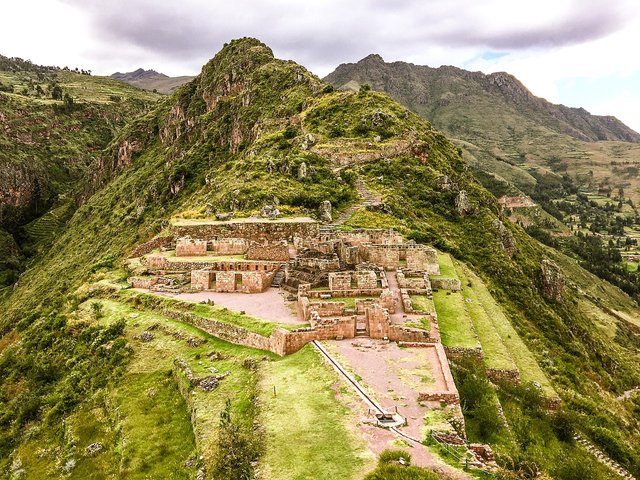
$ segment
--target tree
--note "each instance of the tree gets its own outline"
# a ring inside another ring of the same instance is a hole
[[[52,99],[57,100],[62,100],[63,98],[63,93],[62,89],[59,84],[55,84],[52,88],[51,91],[51,95]]]

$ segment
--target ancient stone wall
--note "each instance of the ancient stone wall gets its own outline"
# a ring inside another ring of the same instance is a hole
[[[211,240],[208,242],[210,250],[217,255],[242,255],[246,253],[249,247],[249,240],[242,238],[223,238],[219,239]]]
[[[486,371],[487,377],[494,381],[507,380],[516,383],[520,383],[520,374],[518,370],[509,370],[503,369],[487,368]]]
[[[395,270],[400,264],[400,249],[395,245],[367,245],[364,247],[366,252],[365,256],[367,261],[384,268],[387,270]]]
[[[191,288],[195,290],[207,290],[211,289],[211,285],[215,274],[211,271],[207,270],[192,270],[191,273]]]
[[[390,322],[387,310],[382,308],[379,303],[373,303],[365,309],[365,319],[368,325],[369,334],[371,338],[388,338]]]
[[[170,247],[174,239],[173,235],[169,236],[157,237],[148,242],[146,242],[138,246],[130,253],[129,258],[133,258],[140,257],[149,253],[156,249],[164,247]]]
[[[335,271],[340,269],[340,262],[338,256],[335,254],[327,254],[329,255],[307,256],[298,257],[295,261],[295,267],[316,271]]]
[[[173,233],[177,236],[187,236],[207,240],[213,240],[223,238],[242,238],[255,241],[263,241],[292,240],[296,236],[302,238],[315,238],[319,236],[319,224],[315,222],[295,222],[263,221],[256,219],[256,222],[242,221],[214,222],[209,224],[177,225],[172,226]]]
[[[252,242],[248,249],[246,258],[249,260],[263,260],[283,262],[287,262],[290,258],[288,245],[286,241],[282,241],[280,242],[274,242],[264,243]]]
[[[185,237],[176,239],[176,247],[175,252],[177,257],[192,256],[205,256],[207,253],[207,241],[189,238],[190,237]]]
[[[395,341],[403,344],[406,346],[415,346],[425,344],[432,344],[440,341],[439,337],[432,337],[428,331],[420,329],[402,326],[403,325],[391,325],[389,329],[389,334],[388,336],[389,340]]]
[[[143,257],[142,263],[146,265],[151,268],[156,268],[163,269],[167,268],[168,263],[167,258],[162,255],[157,255],[153,254]]]
[[[338,290],[350,290],[352,285],[352,272],[332,272],[328,274],[329,290],[333,291]]]
[[[355,281],[357,289],[374,289],[378,287],[377,276],[375,272],[370,270],[359,270],[351,274]]]
[[[339,317],[345,315],[345,302],[311,302],[309,306],[309,312],[316,311],[320,317]],[[309,321],[309,318],[305,318],[305,320]]]
[[[440,273],[436,250],[430,247],[423,245],[407,245],[406,252],[407,270],[423,271],[431,275],[437,275]]]
[[[439,289],[455,291],[461,291],[461,285],[460,280],[452,278],[430,278],[432,288]]]

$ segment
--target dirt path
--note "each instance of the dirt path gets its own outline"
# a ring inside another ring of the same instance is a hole
[[[381,195],[373,192],[367,187],[364,181],[357,177],[355,184],[357,190],[360,196],[360,201],[346,209],[333,223],[335,225],[340,225],[346,222],[355,212],[361,208],[365,208],[369,206],[379,205],[382,201]]]
[[[399,413],[407,419],[408,426],[400,427],[400,431],[416,439],[425,439],[424,418],[429,409],[441,406],[436,402],[417,402],[418,392],[438,391],[446,389],[446,382],[438,361],[435,350],[430,348],[399,348],[397,344],[371,339],[350,340],[321,342],[360,383],[375,400],[387,411],[393,411],[397,407]],[[394,448],[394,441],[399,440],[393,433],[362,421],[360,427],[361,433],[374,453],[379,454],[385,449]],[[412,462],[417,465],[437,470],[447,474],[456,479],[469,478],[447,465],[421,445],[414,445],[411,450]]]
[[[304,320],[298,319],[294,302],[287,302],[283,297],[284,294],[278,289],[270,288],[264,292],[254,294],[236,293],[223,293],[206,291],[194,293],[168,294],[167,295],[178,299],[196,302],[211,300],[217,305],[223,306],[235,311],[244,311],[248,314],[269,321],[288,324],[305,324]]]

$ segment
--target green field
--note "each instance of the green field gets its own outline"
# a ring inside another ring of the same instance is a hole
[[[287,480],[313,478],[329,478],[337,480],[346,480],[360,477],[365,469],[372,469],[374,459],[366,448],[362,439],[357,437],[349,423],[356,421],[351,411],[337,400],[335,387],[336,375],[311,346],[307,346],[300,351],[275,362],[269,362],[262,371],[260,395],[259,399],[262,406],[262,416],[268,440],[266,451],[261,463],[267,478],[275,480]],[[347,391],[341,391],[340,396],[348,395]]]
[[[501,308],[494,300],[484,283],[467,268],[460,267],[473,286],[465,288],[473,290],[468,295],[480,304],[486,313],[486,317],[492,322],[495,334],[487,333],[486,344],[489,351],[492,364],[508,365],[509,362],[498,342],[495,333],[499,337],[520,373],[521,381],[526,382],[535,382],[540,384],[546,396],[553,397],[558,396],[534,357],[513,327]],[[482,324],[486,326],[486,318]],[[483,322],[479,315],[478,321]],[[505,367],[492,367],[496,369]]]
[[[467,309],[469,313],[476,331],[484,353],[484,361],[487,368],[510,370],[515,370],[516,366],[509,352],[495,328],[492,320],[486,311],[483,304],[478,297],[477,292],[480,280],[474,275],[470,285],[471,272],[460,264],[459,267],[460,277],[463,283],[463,289],[462,293],[465,300]]]
[[[471,318],[466,308],[464,298],[461,292],[450,292],[443,290],[433,293],[433,299],[436,309],[442,342],[444,346],[451,347],[476,348],[480,346]]]

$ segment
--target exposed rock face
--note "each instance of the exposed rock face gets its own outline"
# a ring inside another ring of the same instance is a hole
[[[565,286],[565,278],[560,268],[552,261],[546,259],[541,262],[541,271],[542,293],[545,298],[556,301],[562,302]]]
[[[436,183],[438,190],[445,192],[445,191],[449,191],[453,188],[453,183],[450,178],[446,175],[442,175],[437,178]]]
[[[320,205],[318,209],[318,217],[322,223],[329,223],[333,220],[332,217],[332,206],[329,200],[324,200]]]
[[[456,209],[461,216],[463,216],[471,212],[471,206],[467,195],[465,190],[461,190],[456,197],[455,201],[455,205]]]
[[[307,166],[305,162],[302,162],[299,167],[298,170],[298,179],[303,179],[307,177]]]
[[[280,216],[280,212],[277,208],[272,205],[266,205],[261,209],[260,216],[264,218],[274,219],[279,217]]]
[[[515,251],[516,247],[516,242],[514,237],[510,230],[504,226],[504,224],[497,218],[492,222],[492,226],[497,230],[498,237],[501,242],[503,248],[509,257],[512,257]]]

